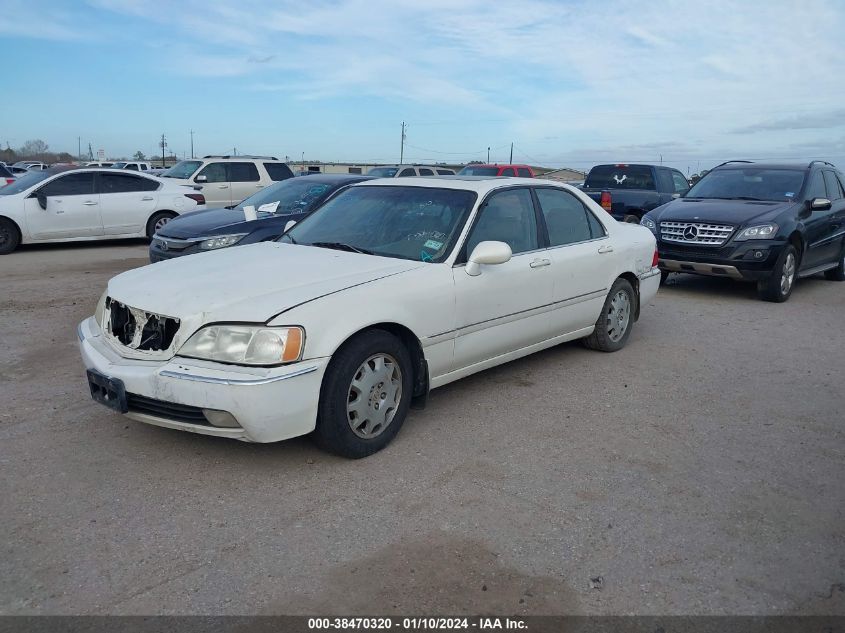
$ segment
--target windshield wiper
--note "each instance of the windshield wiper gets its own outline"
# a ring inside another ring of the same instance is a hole
[[[728,199],[735,200],[743,200],[758,201],[762,201],[762,199],[756,197],[744,196],[734,196]]]
[[[314,242],[310,244],[312,246],[352,252],[371,255],[374,253],[368,250],[359,248],[349,244],[338,242],[323,242]]]

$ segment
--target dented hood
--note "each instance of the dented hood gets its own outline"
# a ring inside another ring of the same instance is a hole
[[[127,305],[155,313],[178,318],[192,329],[211,322],[243,322],[262,323],[295,306],[344,289],[410,270],[425,265],[420,262],[360,254],[322,248],[271,242],[264,242],[207,253],[176,258],[128,271],[113,278],[108,285],[108,295]]]

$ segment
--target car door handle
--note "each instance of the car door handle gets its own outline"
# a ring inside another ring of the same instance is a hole
[[[92,201],[88,200],[90,201],[85,201],[82,203],[86,206],[93,206],[98,204],[96,201]]]
[[[530,268],[538,268],[548,266],[552,263],[549,259],[534,259],[530,264]]]
[[[608,245],[604,245],[606,246],[602,246],[598,249],[598,253],[603,254],[613,252],[613,247]]]
[[[142,197],[141,201],[153,201],[154,199],[155,198],[150,196],[149,196]]]
[[[219,187],[217,188],[224,189],[229,187],[229,185],[227,184],[222,184],[217,186]]]

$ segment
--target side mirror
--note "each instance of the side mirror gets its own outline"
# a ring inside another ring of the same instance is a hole
[[[814,211],[828,210],[831,209],[832,204],[830,200],[826,198],[816,198],[811,201],[810,209]]]
[[[286,232],[294,226],[297,222],[294,220],[290,220],[285,224],[284,231],[285,232]]]
[[[204,183],[208,181],[207,176],[203,175],[200,175],[195,178],[195,182],[200,182]]]
[[[47,198],[46,194],[41,191],[39,191],[36,195],[39,205],[43,210],[47,210]]]
[[[497,241],[484,241],[476,245],[469,257],[468,261],[465,268],[467,274],[471,276],[476,276],[481,274],[481,265],[495,265],[505,263],[511,259],[512,255],[512,251],[509,245],[503,242]]]

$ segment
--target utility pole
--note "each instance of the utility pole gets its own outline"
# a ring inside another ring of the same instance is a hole
[[[78,151],[77,156],[78,160],[82,161],[81,148],[81,137],[78,136]]]
[[[193,135],[194,133],[192,129],[190,131],[190,139],[191,155],[192,159],[195,158],[194,149]]]
[[[237,148],[235,147],[233,147],[233,155],[236,156],[237,156]]]
[[[405,130],[406,128],[404,120],[401,125],[401,133],[400,156],[400,165],[403,164],[404,156],[404,144],[406,139],[406,135]]]
[[[509,164],[513,164],[513,142],[511,142]]]
[[[90,141],[88,145],[88,150],[89,158],[92,162],[93,160],[93,153]]]
[[[167,146],[165,134],[163,132],[159,144],[161,148],[162,163],[162,167],[165,167],[165,150]]]
[[[661,153],[659,156],[660,156],[660,165],[662,165],[663,161],[663,157]]]

